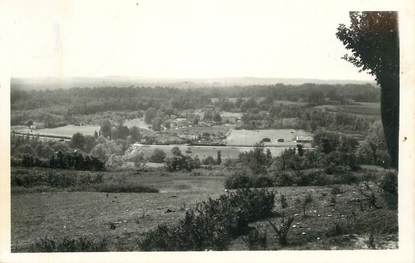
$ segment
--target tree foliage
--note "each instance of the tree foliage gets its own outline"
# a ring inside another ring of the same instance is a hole
[[[340,39],[351,54],[346,54],[343,58],[356,66],[362,71],[366,71],[373,75],[381,88],[381,103],[382,121],[389,152],[392,160],[392,165],[398,169],[399,137],[399,50],[398,17],[397,12],[370,11],[372,12],[351,12],[350,15],[351,24],[349,28],[343,24],[339,25],[336,36]]]

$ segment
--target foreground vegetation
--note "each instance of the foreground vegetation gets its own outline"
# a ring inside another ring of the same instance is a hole
[[[155,230],[145,233],[144,238],[139,241],[139,247],[143,250],[147,251],[202,250],[208,249],[219,250],[225,250],[228,246],[231,239],[239,236],[247,232],[249,223],[271,216],[274,205],[274,194],[271,192],[245,189],[221,196],[215,200],[210,198],[196,205],[195,209],[190,209],[186,211],[184,219],[180,220],[178,224],[170,227],[166,225],[159,225]]]
[[[115,179],[137,185],[157,186],[159,193],[101,193],[88,189],[80,190],[85,192],[71,192],[71,186],[33,191],[35,185],[27,185],[25,192],[13,191],[20,188],[12,185],[12,251],[101,251],[168,250],[198,250],[297,249],[394,248],[397,241],[397,215],[396,210],[397,192],[396,175],[387,171],[373,171],[362,169],[359,173],[366,179],[355,183],[315,186],[287,186],[269,187],[261,191],[242,189],[223,194],[227,175],[220,168],[209,171],[202,168],[191,172],[167,172],[162,169],[144,171],[138,174],[134,171],[115,172],[76,172],[87,174],[92,178],[99,173],[103,173],[103,181],[109,184]],[[44,172],[68,173],[71,171],[37,168],[36,173]],[[15,168],[12,172],[16,174],[30,173],[28,168]]]

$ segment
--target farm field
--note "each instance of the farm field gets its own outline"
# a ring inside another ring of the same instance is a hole
[[[159,187],[160,193],[121,193],[67,192],[63,189],[59,192],[28,193],[12,194],[11,205],[12,227],[11,225],[12,251],[29,251],[31,243],[42,237],[71,237],[92,236],[97,240],[105,238],[109,241],[109,250],[114,251],[131,251],[138,250],[137,241],[143,233],[163,223],[174,224],[183,217],[187,208],[191,208],[197,203],[210,197],[215,199],[224,193],[223,176],[191,176],[187,173],[162,173],[155,170],[140,174],[120,172],[106,172],[104,177],[123,177],[143,185]],[[382,209],[372,209],[365,204],[359,208],[359,204],[353,201],[361,197],[354,185],[336,185],[337,191],[333,192],[334,186],[306,186],[276,187],[267,189],[276,193],[274,215],[269,221],[277,223],[281,220],[278,214],[282,209],[279,199],[281,195],[285,195],[288,206],[284,212],[294,216],[294,221],[288,236],[289,245],[283,248],[279,244],[268,221],[260,221],[250,224],[267,233],[268,245],[266,249],[276,250],[281,249],[368,249],[366,230],[370,228],[375,229],[375,238],[378,248],[397,248],[397,215],[395,210],[389,210],[381,203]],[[308,194],[312,195],[313,201],[305,211],[306,216],[296,203],[296,199],[303,198]],[[247,243],[240,237],[231,242],[229,250],[248,250]],[[356,224],[353,228],[347,227],[352,221]],[[331,202],[334,197],[337,203]]]
[[[292,101],[286,100],[274,100],[273,104],[276,105],[298,105],[303,106],[307,105],[307,102]]]
[[[265,143],[265,147],[267,145],[287,147],[295,147],[297,143],[295,141],[296,136],[311,136],[312,134],[308,132],[302,130],[284,129],[277,129],[255,130],[246,130],[243,129],[239,130],[232,130],[226,140],[226,145],[250,145],[252,146],[260,142],[264,138],[270,138],[272,142]],[[284,142],[277,142],[278,139],[284,139]]]
[[[323,105],[316,107],[319,108],[323,108],[329,111],[334,112],[339,112],[352,114],[377,117],[380,116],[380,104],[378,103],[363,102],[359,103],[350,105]]]
[[[140,237],[139,233],[146,231],[162,223],[173,223],[183,216],[186,208],[193,206],[196,202],[207,199],[209,197],[215,198],[224,192],[223,183],[224,177],[179,175],[171,174],[165,176],[153,173],[142,175],[137,175],[133,173],[105,173],[105,177],[125,177],[130,180],[148,186],[153,186],[161,191],[157,193],[109,193],[83,192],[55,192],[12,194],[12,251],[25,251],[33,241],[40,237],[51,236],[59,237],[64,236],[74,237],[88,235],[92,235],[96,238],[110,237],[117,247],[122,246],[124,250],[136,250],[136,239]],[[110,223],[116,224],[116,229],[110,229]],[[118,242],[124,243],[121,246]]]
[[[78,125],[65,125],[67,126],[63,126],[54,128],[48,128],[32,130],[32,131],[26,127],[22,127],[15,129],[16,131],[35,134],[50,135],[59,136],[63,136],[72,137],[72,135],[78,132],[84,135],[88,135],[93,136],[96,130],[97,133],[100,129],[100,126],[92,125],[76,126]],[[13,126],[12,129],[13,131]]]

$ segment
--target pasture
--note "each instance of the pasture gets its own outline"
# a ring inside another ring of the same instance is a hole
[[[117,179],[133,182],[147,186],[153,186],[161,191],[157,193],[112,193],[84,192],[66,192],[63,188],[58,191],[30,193],[12,193],[12,225],[11,229],[12,239],[12,251],[26,251],[32,242],[41,237],[48,236],[69,236],[74,237],[88,235],[93,235],[97,239],[110,236],[113,240],[113,245],[121,246],[126,250],[137,250],[135,239],[139,237],[139,233],[155,227],[162,223],[173,223],[183,216],[185,209],[192,206],[197,202],[211,197],[215,198],[224,192],[223,183],[224,177],[212,176],[191,176],[190,174],[153,172],[139,174],[131,172],[108,172],[104,174],[104,181]],[[110,229],[110,225],[115,225],[115,229]]]
[[[297,136],[311,136],[312,134],[307,132],[303,130],[285,129],[276,129],[254,130],[248,130],[242,129],[240,130],[232,130],[228,137],[226,139],[226,144],[231,146],[232,145],[241,145],[252,146],[260,142],[263,138],[268,138],[272,141],[265,143],[265,146],[269,145],[270,146],[293,147],[297,144],[295,140]],[[285,142],[278,142],[278,139],[283,139]]]

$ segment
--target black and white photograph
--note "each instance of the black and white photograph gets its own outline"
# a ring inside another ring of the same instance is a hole
[[[404,0],[396,9],[383,5],[369,5],[369,1],[353,1],[362,5],[338,5],[339,1],[240,1],[140,0],[110,1],[42,0],[37,2],[19,1],[0,4],[4,14],[0,21],[8,26],[0,36],[0,43],[13,43],[8,52],[8,87],[1,87],[8,130],[2,138],[2,153],[7,157],[1,175],[5,194],[4,209],[9,216],[1,230],[8,234],[4,262],[15,262],[14,255],[78,255],[87,256],[99,253],[104,260],[107,252],[142,252],[169,257],[169,252],[199,252],[196,257],[218,252],[252,252],[251,258],[266,252],[315,252],[342,251],[385,253],[407,252],[413,221],[402,224],[403,214],[413,212],[410,162],[413,138],[414,111],[408,106],[413,70],[408,69],[408,44],[415,42],[405,33],[413,23],[414,7]],[[415,256],[411,254],[400,262],[410,262]]]

